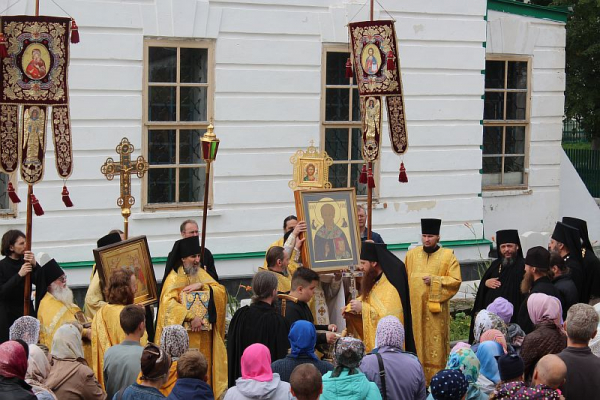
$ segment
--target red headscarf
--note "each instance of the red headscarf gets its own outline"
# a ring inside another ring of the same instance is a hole
[[[262,344],[257,343],[249,346],[245,349],[241,358],[241,370],[243,379],[249,379],[262,382],[271,381],[273,378],[273,373],[271,367],[271,357],[269,349]]]
[[[24,380],[27,369],[27,356],[24,347],[19,343],[15,341],[7,341],[0,345],[0,375],[8,378],[16,377]]]

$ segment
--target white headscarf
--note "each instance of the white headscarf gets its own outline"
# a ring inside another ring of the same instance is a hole
[[[80,330],[76,326],[67,323],[58,328],[58,329],[55,333],[52,344],[52,348],[51,355],[60,359],[76,358],[84,358],[82,343],[82,338]]]
[[[39,339],[40,327],[40,322],[36,318],[29,316],[24,316],[17,319],[9,329],[9,339],[14,340],[21,339],[29,345],[37,344]]]

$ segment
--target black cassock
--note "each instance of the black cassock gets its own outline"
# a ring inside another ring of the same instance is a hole
[[[314,318],[310,309],[307,303],[301,301],[295,302],[291,301],[287,301],[286,306],[285,318],[291,328],[294,322],[300,320],[304,320],[314,324]],[[327,344],[326,332],[318,332],[317,335],[316,345],[323,345]],[[328,331],[328,325],[315,325],[315,329],[318,331]]]
[[[228,375],[229,387],[235,386],[235,380],[241,376],[241,367],[240,363],[242,354],[247,347],[255,343],[260,343],[269,348],[271,356],[271,362],[284,358],[287,354],[289,347],[288,335],[289,327],[284,317],[279,314],[276,308],[262,301],[259,301],[248,306],[245,306],[239,309],[233,317],[229,326],[227,341],[228,367]]]
[[[586,248],[584,257],[583,261],[585,269],[586,281],[589,286],[589,294],[591,298],[595,298],[600,297],[600,261],[597,257],[592,250]]]
[[[471,324],[469,342],[472,343],[474,339],[473,331],[476,314],[481,310],[486,308],[490,304],[498,297],[502,297],[509,301],[513,306],[513,315],[510,322],[517,322],[518,312],[524,298],[520,289],[520,285],[524,275],[525,269],[524,257],[517,257],[513,265],[509,266],[503,266],[501,270],[502,258],[495,259],[482,277],[480,282],[471,315]],[[502,285],[496,289],[491,289],[484,285],[487,279],[498,278]]]

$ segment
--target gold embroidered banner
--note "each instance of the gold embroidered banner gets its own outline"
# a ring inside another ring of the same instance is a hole
[[[18,167],[19,160],[18,157],[19,153],[18,106],[16,105],[2,104],[0,107],[1,112],[0,119],[0,167],[7,173],[13,173]]]
[[[402,96],[386,96],[386,101],[388,116],[388,123],[390,127],[390,139],[392,146],[392,148],[396,154],[403,154],[406,152],[408,145],[408,137],[406,129],[406,124],[404,110],[404,105]]]
[[[363,146],[362,147],[363,158],[367,161],[375,161],[379,156],[381,141],[382,111],[382,98],[379,96],[361,96],[361,109],[362,131]]]
[[[44,171],[45,145],[46,143],[45,138],[47,110],[45,106],[24,106],[21,127],[22,127],[20,140],[21,146],[21,176],[23,180],[29,184],[34,184],[42,180]]]
[[[66,179],[71,175],[72,169],[72,146],[71,131],[69,115],[69,110],[67,106],[54,106],[52,109],[52,119],[53,139],[56,156],[55,157],[55,163],[58,174],[61,178]]]

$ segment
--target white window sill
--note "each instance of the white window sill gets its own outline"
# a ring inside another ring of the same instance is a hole
[[[202,208],[196,209],[174,210],[168,210],[160,211],[162,210],[150,211],[152,212],[147,211],[139,213],[132,213],[129,219],[132,220],[147,220],[156,219],[179,218],[187,218],[201,220],[202,214]],[[207,217],[219,216],[222,215],[222,212],[208,209]]]
[[[501,190],[500,189],[496,190],[490,189],[492,190],[486,190],[482,191],[482,197],[485,198],[502,197],[513,196],[526,195],[530,195],[534,192],[531,189]]]

